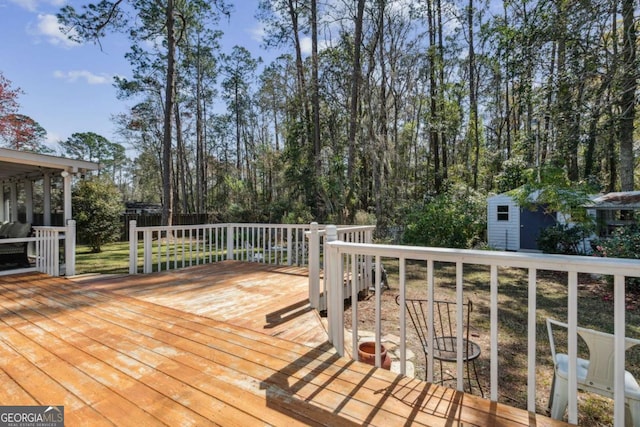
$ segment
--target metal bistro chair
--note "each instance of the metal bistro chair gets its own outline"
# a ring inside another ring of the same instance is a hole
[[[440,383],[444,383],[443,362],[457,363],[456,310],[457,304],[453,302],[438,300],[433,300],[433,333],[434,345],[433,358],[440,363]],[[428,366],[428,356],[430,344],[428,337],[428,329],[429,299],[413,299],[405,298],[406,309],[418,335],[425,357],[425,366]],[[469,365],[471,365],[477,386],[483,398],[485,396],[478,377],[475,361],[481,354],[480,346],[469,339],[469,331],[470,315],[473,308],[472,301],[463,304],[464,316],[463,361],[466,366],[466,380],[470,393],[472,389],[472,379]],[[395,302],[400,305],[398,295]],[[456,379],[449,375],[449,379]]]
[[[614,378],[614,335],[581,327],[577,327],[577,332],[587,345],[589,353],[588,360],[578,357],[576,365],[578,389],[613,398]],[[555,334],[561,329],[568,331],[568,324],[548,318],[546,320],[552,357],[554,365],[554,377],[549,402],[551,417],[555,419],[563,419],[568,401],[568,375],[569,359],[567,354],[556,352]],[[624,379],[625,399],[625,426],[640,426],[640,385],[630,372],[625,371]],[[640,344],[640,340],[629,338],[625,338],[625,349],[629,349],[634,346]]]

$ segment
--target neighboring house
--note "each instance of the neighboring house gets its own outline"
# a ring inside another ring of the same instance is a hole
[[[162,214],[162,206],[161,204],[141,202],[126,202],[125,205],[126,209],[125,213],[128,214],[140,215],[145,214]]]
[[[640,209],[640,191],[631,191],[629,192],[614,192],[596,196],[587,208],[590,214],[595,217],[597,226],[597,235],[600,237],[605,237],[611,234],[617,228],[628,225],[637,224],[636,214]]]
[[[487,237],[489,246],[497,249],[511,251],[539,251],[537,240],[542,229],[555,224],[559,221],[558,215],[547,213],[542,206],[535,211],[525,208],[521,208],[516,200],[508,192],[487,198]]]

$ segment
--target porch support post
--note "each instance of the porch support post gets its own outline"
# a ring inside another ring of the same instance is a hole
[[[4,181],[0,182],[0,222],[4,222],[6,220],[5,216],[5,212],[6,208],[4,196]]]
[[[71,196],[72,198],[71,189],[71,174],[66,171],[62,171],[61,175],[63,178],[63,197],[64,201],[63,208],[63,223],[65,224],[72,219],[72,209]]]
[[[13,181],[9,183],[10,191],[10,201],[11,207],[10,216],[10,220],[14,222],[18,221],[18,212],[17,199],[18,201],[17,192],[17,182]]]
[[[24,181],[26,213],[26,222],[33,224],[33,182],[29,179],[25,179]]]
[[[51,177],[49,173],[45,173],[43,177],[43,226],[51,226]]]

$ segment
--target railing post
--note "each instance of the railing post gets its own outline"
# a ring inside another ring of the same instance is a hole
[[[344,307],[344,300],[343,296],[344,288],[341,273],[342,268],[339,250],[331,246],[331,242],[337,241],[337,229],[333,224],[326,227],[326,234],[328,253],[325,254],[327,261],[325,265],[325,292],[327,294],[327,311],[329,323],[328,327],[329,331],[329,339],[340,356],[344,356],[344,329],[343,325]]]
[[[233,230],[234,226],[232,224],[228,224],[227,227],[227,260],[233,260],[234,258],[234,249],[233,234]]]
[[[65,232],[65,276],[71,276],[75,275],[75,265],[76,243],[76,220],[68,220]]]
[[[293,263],[294,254],[293,251],[292,230],[289,226],[287,229],[287,265],[291,266]]]
[[[137,274],[138,246],[138,235],[136,226],[137,224],[136,220],[130,220],[129,223],[129,274]]]
[[[36,271],[43,272],[43,254],[44,252],[43,235],[42,229],[38,228],[39,227],[34,227],[35,237],[36,237],[35,246],[35,253],[36,257],[35,262]]]
[[[313,221],[310,225],[309,238],[309,300],[311,308],[317,309],[319,305],[319,299],[320,287],[319,285],[320,251],[319,245],[320,243],[318,231],[318,223]]]
[[[614,275],[614,348],[614,369],[615,375],[613,395],[614,403],[614,427],[625,426],[625,353],[626,349],[625,342],[625,315],[626,311],[625,307],[626,303],[625,297],[626,293],[625,282],[625,277],[620,275]],[[634,419],[634,424],[639,421]]]
[[[54,230],[52,234],[51,244],[53,247],[53,258],[52,256],[53,263],[51,272],[49,274],[53,276],[60,276],[60,247],[59,238],[60,238],[58,230]]]
[[[372,285],[376,286],[373,283],[372,271],[373,269],[372,260],[372,256],[365,256],[364,276],[364,284],[362,289],[358,289],[361,291],[365,291]],[[366,245],[372,243],[372,229],[366,229],[364,235]],[[376,280],[381,279],[380,273],[376,272]],[[380,264],[380,268],[382,267]],[[378,266],[375,267],[378,268]]]
[[[146,274],[153,272],[152,259],[152,231],[148,230],[143,230],[143,273]],[[160,232],[158,237],[160,239]]]

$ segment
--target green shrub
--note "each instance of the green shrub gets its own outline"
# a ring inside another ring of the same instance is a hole
[[[94,253],[100,252],[103,244],[113,242],[118,239],[120,231],[120,216],[123,210],[123,204],[117,186],[112,182],[104,178],[96,177],[91,179],[79,181],[74,188],[72,199],[74,215],[77,225],[77,230],[80,241],[89,245]]]
[[[633,259],[640,259],[640,226],[635,225],[617,228],[609,237],[595,240],[592,243],[595,255],[603,257],[628,258]],[[634,285],[636,293],[640,288],[640,278],[627,278],[627,285]]]
[[[541,230],[537,241],[539,249],[545,253],[574,255],[579,254],[584,254],[584,243],[592,232],[592,228],[587,224],[577,224],[570,226],[563,224],[557,224]]]
[[[446,193],[431,198],[421,207],[412,211],[409,215],[403,238],[404,244],[439,247],[464,248],[470,248],[480,242],[486,229],[486,204],[484,197],[470,190],[464,189],[454,189]]]
[[[610,237],[594,240],[593,244],[595,252],[598,256],[609,257],[623,258],[640,259],[640,227],[636,225],[617,228]]]

